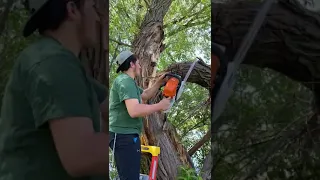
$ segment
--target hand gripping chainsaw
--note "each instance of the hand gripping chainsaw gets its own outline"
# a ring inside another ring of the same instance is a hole
[[[170,107],[163,113],[168,113],[172,107],[175,102],[176,101],[180,98],[183,91],[188,78],[193,70],[195,65],[200,59],[201,58],[197,58],[191,65],[188,71],[183,80],[181,80],[181,76],[177,75],[178,74],[169,73],[165,75],[165,79],[167,77],[169,77],[168,81],[165,83],[164,88],[162,93],[164,97],[169,97],[171,98],[171,102]]]

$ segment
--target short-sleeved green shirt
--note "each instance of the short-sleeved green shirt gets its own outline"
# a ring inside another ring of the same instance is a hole
[[[29,46],[20,54],[14,67],[6,87],[1,110],[0,129],[0,180],[80,180],[107,179],[107,177],[91,177],[73,178],[68,175],[61,163],[54,145],[53,139],[47,122],[52,119],[68,117],[88,117],[92,119],[94,128],[96,132],[100,131],[100,113],[99,106],[106,96],[107,91],[104,87],[93,79],[86,75],[85,71],[77,57],[58,43],[55,39],[44,37],[42,39]]]
[[[134,133],[140,134],[142,130],[143,122],[142,118],[132,118],[129,114],[126,107],[124,100],[129,99],[138,99],[139,103],[142,103],[141,95],[143,91],[129,75],[122,73],[115,79],[110,90],[109,103],[109,131],[116,133],[125,134],[136,134]]]

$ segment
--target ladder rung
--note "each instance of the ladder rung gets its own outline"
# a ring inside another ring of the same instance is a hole
[[[153,157],[154,156],[158,156],[160,153],[160,147],[156,146],[147,146],[141,145],[141,151],[147,153],[151,153]]]

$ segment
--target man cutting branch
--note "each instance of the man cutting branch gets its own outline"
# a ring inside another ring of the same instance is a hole
[[[135,78],[141,74],[141,67],[137,58],[131,51],[123,51],[117,56],[116,61],[119,66],[116,73],[120,71],[122,72],[114,81],[110,90],[109,111],[109,122],[110,140],[109,146],[113,151],[118,173],[121,180],[137,180],[139,179],[141,152],[140,150],[141,146],[139,136],[141,133],[143,126],[143,121],[142,117],[149,115],[156,112],[165,110],[170,107],[170,98],[165,98],[158,103],[150,105],[142,103],[145,102],[156,94],[162,84],[166,82],[165,75],[162,75],[151,88],[144,90],[139,87],[135,82]]]

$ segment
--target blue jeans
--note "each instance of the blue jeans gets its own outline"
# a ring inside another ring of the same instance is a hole
[[[141,148],[140,139],[138,134],[116,134],[112,132],[109,132],[109,146],[114,152],[114,158],[117,170],[120,180],[139,180],[140,172],[141,152]],[[114,144],[114,140],[116,140],[115,145],[115,152],[113,148]]]

